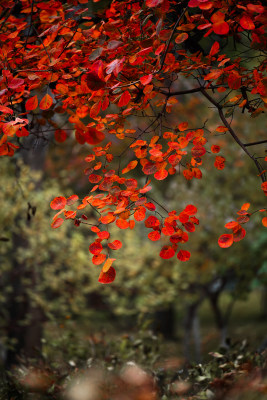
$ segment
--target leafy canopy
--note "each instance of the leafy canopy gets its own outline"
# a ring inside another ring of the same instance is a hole
[[[263,192],[267,196],[266,156],[250,151],[251,146],[264,146],[266,139],[246,143],[241,133],[235,131],[233,117],[236,110],[249,113],[254,118],[266,109],[266,39],[264,35],[266,12],[262,1],[203,0],[177,1],[168,0],[124,1],[112,1],[108,8],[95,17],[91,16],[86,1],[33,1],[23,0],[16,2],[11,0],[0,6],[0,31],[2,76],[0,82],[0,156],[11,156],[22,148],[30,135],[49,139],[52,130],[56,142],[62,143],[69,139],[69,132],[75,132],[75,139],[81,145],[90,145],[90,152],[85,159],[87,165],[85,172],[89,181],[88,194],[82,200],[76,195],[68,197],[58,196],[51,203],[51,208],[57,211],[52,223],[52,228],[58,228],[68,219],[76,225],[87,224],[96,237],[88,248],[94,265],[103,265],[99,278],[100,283],[112,283],[116,274],[112,252],[121,249],[122,242],[110,237],[109,224],[115,225],[120,229],[134,229],[136,222],[142,222],[149,231],[148,238],[152,241],[165,240],[158,255],[166,260],[175,256],[181,261],[188,261],[191,253],[183,247],[199,223],[196,206],[192,204],[177,210],[168,210],[150,195],[154,182],[173,179],[180,173],[186,180],[201,179],[203,169],[210,158],[218,170],[223,170],[226,160],[219,145],[208,143],[213,133],[230,136],[255,165],[255,172],[259,177]],[[211,133],[204,120],[202,126],[193,126],[174,111],[182,96],[196,96],[205,100],[217,113],[220,123]],[[244,203],[235,221],[228,222],[225,226],[230,232],[222,235],[218,242],[223,249],[244,238],[246,232],[243,226],[250,218],[249,204]],[[267,225],[266,208],[262,208],[263,215],[262,224]]]

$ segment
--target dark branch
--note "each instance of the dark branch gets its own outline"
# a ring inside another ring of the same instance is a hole
[[[241,141],[229,123],[224,115],[222,108],[223,107],[207,93],[204,88],[201,88],[201,92],[218,110],[219,115],[223,123],[228,129],[232,137],[243,150],[252,160],[256,166],[258,170],[262,182],[266,182],[266,176],[262,167],[258,160],[248,151],[246,147]]]

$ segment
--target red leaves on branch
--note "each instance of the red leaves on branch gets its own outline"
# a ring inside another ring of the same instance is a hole
[[[219,134],[233,135],[234,124],[230,126],[230,120],[236,107],[255,116],[265,111],[267,95],[264,58],[261,52],[266,46],[264,9],[262,1],[217,2],[209,0],[190,0],[187,5],[182,3],[176,21],[173,17],[178,3],[167,0],[147,0],[139,2],[113,0],[103,13],[103,18],[98,22],[86,18],[81,25],[79,17],[74,19],[72,2],[37,2],[32,13],[27,1],[21,2],[22,9],[20,17],[3,13],[0,22],[2,76],[0,83],[0,156],[12,156],[27,136],[33,134],[49,140],[52,135],[56,142],[71,144],[73,139],[91,153],[86,158],[85,172],[88,185],[87,195],[81,200],[75,195],[67,198],[60,196],[51,201],[51,208],[57,212],[51,225],[56,229],[66,220],[77,227],[82,224],[88,224],[94,237],[89,247],[93,265],[105,264],[98,279],[102,284],[114,281],[115,271],[107,252],[120,249],[122,243],[111,235],[108,228],[110,224],[120,229],[134,229],[136,223],[143,223],[149,230],[147,236],[152,241],[161,243],[160,257],[167,259],[177,254],[178,261],[187,261],[190,257],[189,251],[180,249],[199,224],[196,207],[190,204],[178,212],[166,210],[169,206],[150,199],[150,191],[167,179],[201,179],[206,160],[211,156],[216,169],[223,170],[226,161],[223,155],[217,155],[221,150],[218,144],[210,144],[210,132],[205,125],[194,127],[194,118],[181,117],[181,106],[185,103],[180,95],[188,96],[192,107],[203,98],[217,111],[223,125],[216,127],[215,138]],[[235,219],[224,226],[231,231],[219,238],[220,247],[228,247],[245,236],[244,224],[252,217],[244,204]],[[253,64],[243,62],[242,44],[252,53],[255,48],[259,57],[253,57]],[[86,0],[79,0],[80,8],[74,12],[78,16],[85,12]],[[24,34],[31,22],[37,30],[29,37]],[[265,166],[259,169],[259,178],[265,181]],[[262,182],[262,190],[267,196],[267,182]],[[59,121],[66,121],[68,127],[63,126]],[[133,116],[141,119],[133,123]],[[65,208],[74,205],[75,209],[69,210]],[[266,216],[261,222],[266,226]],[[264,157],[256,162],[264,163]],[[189,84],[183,85],[185,78]],[[238,43],[235,49],[232,43]],[[196,43],[191,43],[194,36]]]

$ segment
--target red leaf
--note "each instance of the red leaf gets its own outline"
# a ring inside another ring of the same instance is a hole
[[[25,104],[25,107],[27,111],[31,111],[36,109],[38,105],[38,100],[37,95],[36,95],[32,97],[27,100]]]
[[[230,229],[232,229],[238,226],[239,225],[238,222],[234,221],[232,221],[228,222],[226,225],[225,223],[225,228]]]
[[[134,217],[136,221],[140,221],[144,220],[146,215],[146,211],[145,207],[141,206],[134,212]]]
[[[237,222],[240,224],[243,224],[249,222],[250,218],[249,219],[248,215],[245,215],[241,216],[237,218]]]
[[[113,250],[117,250],[121,248],[122,247],[122,243],[118,240],[114,240],[113,242],[109,243],[108,242],[108,247]]]
[[[56,129],[54,136],[55,134],[55,140],[60,143],[64,142],[67,138],[67,134],[65,130],[59,129],[57,131]]]
[[[142,76],[140,79],[140,81],[144,86],[149,84],[152,80],[153,76],[154,75],[150,74],[148,75]]]
[[[98,281],[103,284],[107,284],[113,282],[115,278],[116,274],[116,272],[114,268],[112,267],[111,266],[107,272],[105,272],[101,271]]]
[[[187,222],[183,224],[185,229],[189,232],[194,232],[195,230],[195,226],[194,224],[190,222]]]
[[[180,250],[177,255],[177,257],[179,260],[185,262],[183,261],[187,261],[189,260],[191,255],[189,251],[185,250]]]
[[[214,33],[218,34],[219,35],[226,35],[229,31],[229,26],[227,22],[223,21],[213,24],[213,29]]]
[[[102,244],[100,242],[94,241],[96,242],[91,243],[89,247],[89,251],[93,254],[96,255],[100,253],[103,249]]]
[[[148,238],[152,241],[156,241],[160,239],[161,235],[159,231],[153,231],[148,234]]]
[[[52,97],[48,94],[46,94],[41,101],[39,105],[39,108],[43,110],[46,110],[50,108],[53,103],[53,101]]]
[[[246,15],[243,15],[239,22],[242,27],[243,28],[247,30],[251,30],[255,29],[255,25],[252,20],[249,16],[245,14]]]
[[[127,105],[131,99],[131,95],[130,95],[129,91],[125,91],[121,96],[119,101],[118,104],[119,107],[122,107]]]
[[[220,146],[216,145],[212,145],[211,148],[211,152],[216,154],[217,153],[220,151]]]
[[[213,44],[209,53],[210,56],[212,56],[218,53],[218,52],[220,48],[219,42],[215,41],[217,42],[213,42],[215,43]]]
[[[233,241],[236,242],[240,241],[244,238],[246,234],[246,230],[243,228],[242,228],[238,229],[238,230],[234,232],[233,237]]]
[[[124,174],[130,171],[131,170],[132,170],[137,166],[138,162],[137,160],[134,160],[128,163],[130,164],[126,165],[128,166],[124,168],[121,173]]]
[[[262,223],[264,227],[267,227],[267,217],[265,217],[262,219]]]
[[[236,90],[240,88],[241,84],[241,77],[237,71],[233,71],[229,74],[228,81],[228,85],[230,89],[232,89]]]
[[[149,175],[156,173],[158,168],[156,164],[151,162],[148,162],[143,166],[142,170],[144,174]]]
[[[71,196],[67,198],[66,203],[68,206],[73,205],[75,202],[79,200],[79,197],[78,196],[74,194],[74,195]]]
[[[102,264],[105,260],[106,259],[106,255],[101,253],[96,255],[95,254],[92,258],[92,261],[94,265],[98,265]]]
[[[215,162],[214,165],[218,170],[220,170],[224,169],[225,165],[224,166],[225,162],[225,158],[220,156],[216,156]]]
[[[53,210],[59,210],[65,207],[67,203],[67,201],[65,197],[60,196],[55,198],[51,201],[50,206]]]
[[[5,114],[13,114],[13,110],[11,108],[4,106],[0,105],[0,111]]]
[[[63,218],[59,218],[55,219],[51,224],[51,226],[54,230],[55,229],[59,227],[63,224],[64,220]]]
[[[163,0],[146,0],[146,6],[150,8],[155,7],[156,7],[160,4],[163,3]]]
[[[129,227],[129,223],[128,221],[121,218],[118,218],[116,222],[116,225],[121,229],[127,229]]]
[[[183,122],[178,125],[178,129],[181,131],[185,131],[188,127],[188,122]]]
[[[11,89],[16,89],[24,84],[24,80],[19,78],[14,78],[11,80],[12,81],[8,83],[8,87]]]
[[[148,202],[143,205],[147,208],[147,209],[151,211],[155,211],[156,207],[152,202]]]
[[[189,206],[188,204],[184,210],[184,214],[185,213],[189,215],[193,215],[197,213],[197,208],[195,206],[190,204]]]
[[[91,91],[96,91],[101,89],[105,87],[106,86],[106,82],[99,77],[97,73],[97,72],[92,70],[87,73],[86,76],[85,80],[88,87]]]
[[[102,224],[109,224],[115,221],[116,218],[112,212],[110,212],[105,216],[100,217],[100,219],[99,219]]]
[[[218,240],[218,243],[221,248],[226,248],[230,247],[233,243],[233,234],[224,234],[220,236]]]
[[[166,169],[162,169],[158,171],[154,174],[154,178],[158,180],[164,180],[168,175],[168,171]]]
[[[201,157],[206,153],[206,149],[202,146],[200,145],[196,145],[198,146],[194,146],[191,150],[192,154],[192,157],[196,158]]]
[[[244,203],[241,208],[241,210],[243,210],[247,211],[249,209],[250,205],[250,203]]]
[[[163,246],[161,250],[159,255],[160,255],[161,258],[166,259],[172,258],[175,254],[175,253],[174,249],[170,246]]]
[[[145,224],[145,226],[148,228],[156,228],[160,226],[160,221],[154,216],[150,216],[146,219]]]
[[[107,231],[99,231],[101,232],[97,232],[97,236],[101,239],[104,240],[104,239],[108,239],[110,236],[109,232]]]
[[[184,41],[188,39],[188,34],[184,32],[179,34],[178,35],[175,40],[175,43],[179,44],[184,42]]]
[[[89,127],[85,132],[85,141],[89,144],[93,145],[98,144],[104,140],[105,138],[105,134],[101,131],[96,130],[95,128]]]

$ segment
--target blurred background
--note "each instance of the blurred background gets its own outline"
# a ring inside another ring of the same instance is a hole
[[[41,358],[57,363],[72,361],[78,363],[89,358],[96,343],[104,338],[115,341],[125,335],[134,335],[147,330],[161,338],[163,356],[174,355],[190,361],[203,361],[209,352],[235,341],[247,339],[255,350],[263,345],[266,334],[267,260],[267,232],[260,224],[260,217],[256,214],[246,226],[247,234],[244,240],[227,249],[221,249],[217,242],[219,236],[225,232],[224,224],[233,219],[244,202],[251,202],[252,211],[262,207],[262,195],[253,166],[226,134],[214,131],[219,124],[212,110],[196,96],[179,101],[171,117],[174,124],[176,115],[182,115],[182,121],[190,120],[190,128],[203,127],[203,114],[208,122],[204,127],[210,131],[208,147],[213,144],[221,145],[221,154],[227,159],[224,171],[214,169],[214,154],[205,156],[202,179],[187,181],[179,173],[163,181],[153,182],[152,197],[169,209],[182,209],[188,204],[197,205],[200,224],[191,236],[186,248],[193,253],[190,261],[183,263],[176,259],[164,260],[158,256],[162,243],[147,240],[147,229],[139,222],[134,230],[116,231],[115,236],[123,242],[123,248],[116,253],[117,278],[110,286],[97,283],[100,267],[92,264],[88,248],[92,233],[87,226],[76,227],[70,219],[58,229],[50,229],[52,214],[49,204],[55,196],[77,194],[82,198],[89,189],[87,178],[82,172],[86,165],[84,158],[90,151],[90,145],[81,146],[75,140],[71,127],[66,127],[67,139],[63,144],[51,135],[48,142],[37,137],[25,144],[31,149],[18,152],[14,157],[1,159],[0,194],[1,207],[0,222],[1,229],[0,238],[0,329],[1,365],[7,367],[17,362],[18,357]],[[262,116],[252,119],[240,113],[236,115],[235,130],[252,142],[256,132],[258,141],[264,133]],[[122,142],[113,138],[114,152],[121,151]],[[126,166],[132,156],[129,152],[124,161]],[[134,128],[137,121],[133,118],[131,122]],[[132,177],[139,177],[138,169]]]

